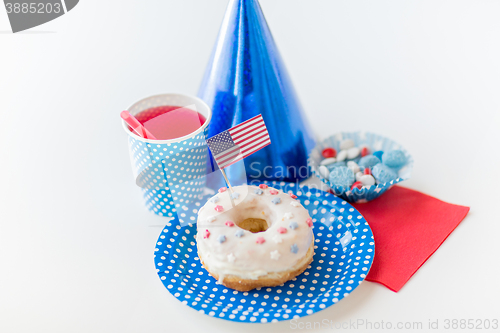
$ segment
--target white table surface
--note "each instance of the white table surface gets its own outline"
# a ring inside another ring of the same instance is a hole
[[[408,329],[403,331],[427,332],[429,320],[438,320],[442,332],[445,319],[500,319],[499,288],[500,220],[495,210],[499,200],[500,82],[500,1],[378,1],[262,0],[262,6],[315,133],[321,138],[339,131],[368,130],[389,136],[403,145],[416,159],[412,178],[403,185],[449,202],[472,207],[468,216],[398,294],[378,284],[367,281],[337,305],[296,322],[297,330],[290,321],[264,325],[234,323],[209,317],[181,305],[160,283],[153,262],[153,248],[165,219],[146,213],[131,173],[126,138],[119,121],[119,112],[138,99],[160,92],[196,93],[226,7],[225,0],[139,1],[84,1],[63,17],[23,33],[11,34],[6,12],[0,8],[0,172],[3,180],[0,186],[0,332],[255,332],[297,331],[299,323],[330,321],[345,328],[336,331],[355,331],[349,322],[423,322],[423,329]],[[377,331],[358,327],[363,332]]]

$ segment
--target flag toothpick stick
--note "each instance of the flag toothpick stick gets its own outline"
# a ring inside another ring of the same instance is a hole
[[[225,169],[221,169],[222,174],[230,190],[231,194],[233,193],[233,190],[229,181],[224,170]]]
[[[220,169],[227,185],[228,185],[230,192],[230,200],[233,207],[235,207],[235,206],[232,195],[234,193],[230,183],[228,179],[224,170],[225,169]]]

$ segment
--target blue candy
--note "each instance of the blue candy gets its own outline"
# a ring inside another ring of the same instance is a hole
[[[244,231],[242,230],[238,230],[237,232],[236,230],[235,236],[240,238],[241,237],[245,236],[244,235]]]
[[[386,165],[381,163],[375,165],[372,170],[372,174],[379,183],[384,183],[389,182],[398,178],[398,174],[392,169]]]
[[[221,243],[225,242],[226,240],[226,236],[224,235],[219,235],[219,237],[217,239],[218,242]]]
[[[345,166],[340,166],[335,168],[330,172],[329,179],[332,184],[336,186],[342,186],[345,188],[350,189],[351,185],[353,184],[355,180],[355,176],[352,170]]]
[[[347,166],[347,161],[340,161],[342,162],[337,162],[330,164],[326,166],[330,172],[334,169],[338,167]]]
[[[364,170],[366,168],[371,168],[377,164],[381,162],[379,158],[373,155],[368,155],[363,157],[359,160],[358,165],[360,166],[361,170]]]
[[[291,222],[289,225],[290,229],[294,230],[298,228],[298,223],[296,222]]]
[[[297,245],[296,244],[292,244],[290,248],[291,252],[295,254],[297,253],[299,249]]]
[[[357,157],[353,159],[347,160],[349,161],[353,161],[357,163],[358,163],[361,158],[359,155],[358,157]]]
[[[403,151],[399,150],[393,150],[387,152],[383,155],[382,160],[383,164],[395,169],[399,169],[405,165],[407,161],[406,157]]]
[[[281,203],[281,199],[278,197],[277,197],[273,199],[272,200],[271,202],[276,205],[277,204]]]
[[[262,195],[263,193],[263,191],[259,188],[260,189],[256,189],[255,188],[254,193],[258,195]]]
[[[238,199],[240,195],[240,193],[235,192],[231,194],[231,197],[234,199]]]
[[[216,196],[212,198],[209,200],[213,203],[217,203],[219,200],[220,199]]]
[[[375,156],[380,160],[382,160],[382,157],[384,153],[383,151],[377,151],[372,154]]]

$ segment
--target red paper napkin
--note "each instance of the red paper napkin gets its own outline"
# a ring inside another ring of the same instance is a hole
[[[410,278],[439,247],[464,218],[471,208],[447,203],[419,192],[398,186],[394,186],[378,199],[365,203],[353,205],[367,220],[373,232],[375,240],[375,254],[374,261],[366,280],[380,283],[397,293]]]

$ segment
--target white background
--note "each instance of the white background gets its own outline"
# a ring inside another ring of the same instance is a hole
[[[84,0],[65,16],[23,33],[11,34],[6,12],[0,7],[0,234],[0,332],[255,332],[290,331],[290,322],[263,325],[234,323],[205,316],[181,305],[160,283],[153,262],[153,248],[165,220],[145,212],[131,173],[126,138],[119,121],[119,112],[142,97],[163,92],[196,93],[226,7],[226,0],[128,1]],[[330,320],[339,323],[351,320],[406,322],[437,320],[443,329],[445,319],[499,319],[499,219],[498,215],[500,151],[500,1],[393,1],[261,0],[262,7],[315,133],[320,139],[338,131],[369,130],[394,139],[411,152],[415,160],[413,177],[403,185],[449,202],[470,206],[472,212],[398,294],[376,283],[365,282],[346,299],[299,322]]]

